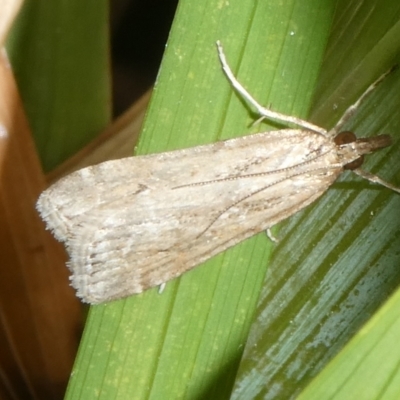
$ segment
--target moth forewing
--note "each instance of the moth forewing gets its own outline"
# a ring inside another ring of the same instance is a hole
[[[301,130],[283,130],[254,135],[191,149],[192,155],[186,149],[162,154],[162,161],[157,155],[136,157],[125,159],[132,171],[139,171],[128,178],[124,171],[121,176],[114,176],[112,188],[107,191],[107,201],[97,203],[78,216],[72,202],[65,214],[74,215],[74,225],[64,239],[70,256],[69,266],[72,272],[72,284],[84,300],[93,304],[111,300],[134,294],[172,279],[231,246],[274,225],[312,202],[324,192],[343,170],[336,152],[337,145],[318,134],[305,135]],[[59,182],[51,194],[51,198],[58,197],[56,192],[65,193],[65,185],[71,186],[70,178]],[[77,197],[86,197],[84,186],[80,181],[81,193],[76,192],[75,204],[79,204]],[[97,167],[111,172],[114,161],[110,161],[106,167],[102,163]],[[279,143],[282,152],[272,158],[270,153]],[[79,170],[74,179],[86,179],[90,175]],[[292,148],[300,141],[304,144],[296,151]],[[146,166],[145,176],[140,171],[144,162]],[[121,185],[128,195],[121,196]],[[176,165],[182,172],[177,174]],[[46,191],[40,203],[46,198]],[[86,182],[93,187],[94,182]]]

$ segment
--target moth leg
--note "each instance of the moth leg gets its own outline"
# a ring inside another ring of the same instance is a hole
[[[327,135],[327,131],[324,129],[301,119],[276,112],[269,109],[260,105],[250,94],[239,82],[234,75],[232,71],[227,62],[226,57],[223,51],[222,44],[217,40],[217,46],[219,58],[223,69],[232,86],[237,90],[239,94],[251,104],[257,111],[259,115],[263,118],[275,119],[275,120],[282,121],[288,123],[292,123],[304,128],[321,134],[325,136]]]
[[[270,228],[269,227],[266,231],[266,233],[269,239],[274,243],[278,243],[279,241],[273,234]]]
[[[379,84],[383,82],[386,77],[398,68],[398,65],[396,65],[387,71],[379,77],[376,81],[372,83],[358,99],[355,103],[348,107],[339,120],[335,126],[328,132],[328,136],[332,138],[336,137],[338,133],[342,130],[345,123],[351,118],[362,103],[368,96],[372,92],[376,89]]]
[[[262,116],[258,118],[251,124],[251,126],[255,126],[259,124],[267,117],[264,116]]]
[[[166,282],[163,282],[163,283],[159,285],[158,290],[158,294],[162,294],[166,286]]]
[[[393,185],[383,180],[379,177],[361,169],[355,169],[352,171],[361,177],[373,183],[376,183],[381,185],[398,193],[400,193],[400,188]]]

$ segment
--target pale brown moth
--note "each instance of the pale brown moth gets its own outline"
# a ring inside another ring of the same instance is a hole
[[[363,155],[390,145],[390,137],[386,135],[358,140],[352,132],[337,133],[365,97],[382,81],[383,77],[370,86],[357,102],[347,110],[334,128],[329,131],[297,118],[280,114],[260,106],[236,79],[227,63],[221,45],[217,43],[222,67],[234,88],[258,111],[262,118],[271,118],[298,125],[302,129],[289,129],[260,133],[207,145],[169,152],[110,161],[76,171],[56,183],[42,193],[37,203],[37,209],[58,240],[65,243],[70,259],[68,266],[72,273],[71,282],[81,300],[94,304],[122,298],[164,283],[180,275],[226,249],[257,233],[268,229],[305,207],[324,193],[345,168],[349,168],[362,177],[400,193],[400,189],[359,168]]]

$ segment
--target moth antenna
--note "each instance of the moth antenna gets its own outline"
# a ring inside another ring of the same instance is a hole
[[[364,170],[358,168],[353,170],[354,174],[355,173],[361,177],[373,183],[376,183],[381,185],[385,187],[398,193],[400,193],[400,188],[395,186],[390,183],[385,181],[379,177]]]
[[[294,124],[304,128],[318,133],[324,136],[327,136],[327,132],[325,129],[315,125],[309,122],[296,117],[290,116],[273,111],[267,108],[260,105],[251,95],[240,83],[235,76],[232,71],[226,59],[221,42],[217,40],[216,44],[217,44],[218,53],[222,68],[231,84],[243,98],[255,108],[257,112],[262,118],[257,121],[259,121],[265,118],[272,119],[285,122]]]
[[[355,103],[348,107],[341,117],[337,123],[328,133],[329,137],[334,137],[342,130],[344,125],[354,114],[359,107],[370,94],[372,92],[393,72],[399,68],[397,64],[391,68],[379,77],[376,81],[372,83],[358,99]]]

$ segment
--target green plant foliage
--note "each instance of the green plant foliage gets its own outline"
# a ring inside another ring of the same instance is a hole
[[[108,0],[62,1],[39,2],[32,0],[25,0],[24,4],[8,39],[7,47],[22,97],[24,105],[42,163],[45,171],[49,171],[64,161],[92,139],[110,122],[111,104],[109,60],[108,15]]]
[[[167,285],[161,296],[155,289],[131,298],[91,308],[84,335],[66,397],[70,399],[113,398],[162,399],[289,398],[299,394],[360,328],[398,285],[399,245],[400,230],[398,220],[399,196],[347,173],[314,205],[285,223],[276,234],[281,239],[277,247],[261,234],[229,250]],[[318,1],[182,0],[179,4],[137,151],[139,155],[209,143],[217,140],[282,127],[267,120],[252,127],[255,116],[231,88],[220,68],[215,46],[218,39],[223,43],[230,64],[240,80],[259,101],[280,112],[306,118],[327,128],[333,125],[345,108],[359,96],[367,86],[399,58],[399,6],[395,0],[351,2],[328,0]],[[388,132],[395,138],[400,130],[398,115],[400,74],[393,73],[368,100],[348,126],[362,136]],[[38,142],[47,165],[51,166],[65,154],[64,146],[72,131],[53,121],[51,106],[40,107],[39,114],[47,115],[48,127],[45,119],[32,125],[46,133]],[[399,185],[398,140],[395,145],[369,158],[364,167]],[[80,115],[81,109],[67,113],[57,107],[55,114],[72,115]],[[323,372],[318,378],[321,385],[332,380]],[[99,106],[104,119],[106,100],[101,96]],[[59,63],[68,61],[68,51],[61,51]],[[343,367],[343,375],[333,380],[339,384],[350,370]],[[274,255],[264,284],[264,279],[272,248]],[[63,92],[54,87],[55,96]],[[66,95],[66,105],[72,102]]]

